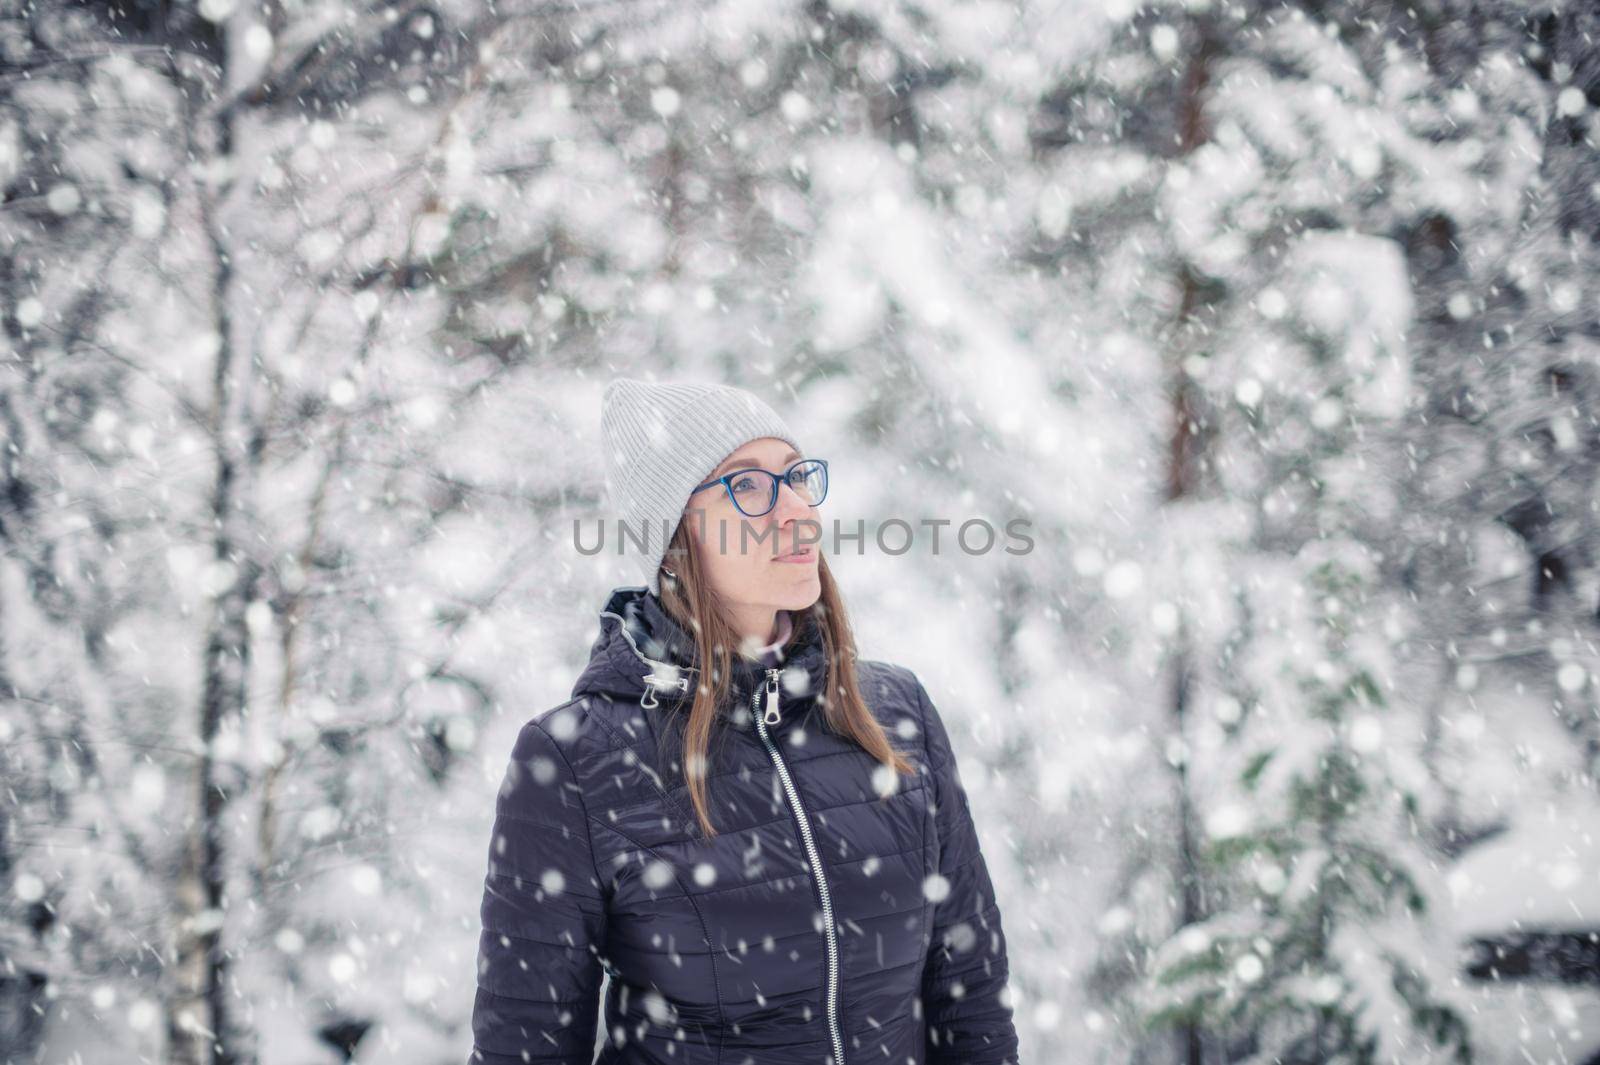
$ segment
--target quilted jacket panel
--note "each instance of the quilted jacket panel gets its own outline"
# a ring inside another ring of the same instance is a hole
[[[862,693],[892,742],[919,768],[915,776],[896,775],[829,728],[813,694],[824,681],[824,653],[815,621],[807,614],[779,669],[741,658],[709,753],[708,793],[717,836],[700,831],[682,774],[681,723],[698,676],[686,636],[644,588],[615,589],[601,614],[601,632],[568,701],[527,721],[515,741],[497,800],[481,909],[471,1065],[521,1065],[529,1062],[616,1065],[827,1065],[879,1063],[1017,1063],[1017,1037],[1006,997],[1007,950],[1001,917],[944,726],[916,675],[899,665],[859,659]],[[778,723],[756,722],[775,686]]]

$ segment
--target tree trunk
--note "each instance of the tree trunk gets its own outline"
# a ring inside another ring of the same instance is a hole
[[[191,823],[175,897],[178,906],[175,981],[167,1005],[169,1060],[174,1065],[244,1065],[254,1059],[251,1041],[228,1010],[235,996],[228,986],[230,959],[224,936],[229,908],[227,806],[245,787],[244,775],[238,765],[217,757],[216,740],[224,728],[238,723],[245,713],[250,648],[245,613],[257,576],[244,530],[255,459],[249,397],[255,361],[235,344],[231,308],[232,258],[219,211],[228,186],[199,189],[200,214],[213,254],[213,307],[219,344],[214,371],[211,437],[217,460],[211,499],[213,571],[207,583],[213,598],[205,637],[198,725],[200,746],[196,816]],[[211,143],[202,147],[214,158],[228,159],[233,149],[233,114],[225,109],[210,121]],[[224,62],[218,82],[227,91],[227,69]]]

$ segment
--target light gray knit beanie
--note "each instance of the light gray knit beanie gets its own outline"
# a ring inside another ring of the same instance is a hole
[[[608,499],[628,530],[625,549],[643,570],[649,592],[659,594],[659,574],[670,538],[688,504],[690,491],[710,478],[711,472],[744,443],[764,437],[782,438],[797,450],[803,450],[784,420],[756,394],[730,386],[685,382],[660,384],[619,377],[607,384],[602,397],[601,427],[604,446]],[[642,552],[635,546],[640,539],[647,545]]]

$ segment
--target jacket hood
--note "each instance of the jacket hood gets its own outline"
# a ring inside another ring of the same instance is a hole
[[[572,697],[603,695],[632,702],[643,700],[647,689],[655,688],[655,699],[662,704],[690,700],[701,675],[692,638],[665,610],[658,596],[642,585],[614,588],[599,614],[600,633],[590,649],[589,661],[573,685]],[[792,612],[795,632],[782,654],[784,700],[808,698],[821,690],[826,681],[826,652],[817,620],[810,610]],[[733,657],[731,684],[734,695],[745,700],[767,677],[762,663],[737,653]],[[742,705],[735,698],[730,705]]]

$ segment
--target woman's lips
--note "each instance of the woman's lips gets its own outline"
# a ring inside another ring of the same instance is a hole
[[[782,562],[802,564],[814,562],[816,558],[816,551],[814,547],[807,547],[796,553],[776,557],[775,561]]]

